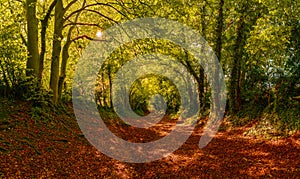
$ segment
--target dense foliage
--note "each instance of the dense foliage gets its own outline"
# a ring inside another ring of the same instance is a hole
[[[228,90],[227,115],[232,116],[233,123],[240,125],[267,114],[273,123],[284,129],[300,129],[299,97],[300,93],[300,40],[299,1],[287,0],[252,0],[248,1],[210,0],[193,1],[181,0],[165,1],[106,0],[102,1],[88,0],[20,0],[14,1],[0,0],[0,96],[33,100],[39,106],[51,103],[55,104],[71,100],[71,94],[72,80],[77,61],[90,41],[95,39],[96,33],[104,30],[114,25],[134,18],[151,16],[162,17],[181,22],[191,27],[200,33],[214,49],[225,73]],[[117,70],[129,60],[138,54],[155,52],[171,56],[184,66],[193,77],[197,85],[203,116],[209,112],[211,91],[202,68],[196,64],[192,56],[183,49],[169,42],[150,39],[146,39],[122,46],[112,54],[100,71],[96,86],[96,100],[100,109],[112,111],[112,81]],[[178,113],[180,104],[180,97],[173,83],[162,76],[156,75],[149,75],[138,80],[132,85],[130,93],[130,104],[138,114],[148,113],[149,99],[155,94],[160,94],[167,99],[168,113]]]

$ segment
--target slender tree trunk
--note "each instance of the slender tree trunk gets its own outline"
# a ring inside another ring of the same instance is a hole
[[[67,64],[69,57],[69,48],[72,42],[71,40],[71,36],[72,30],[73,30],[75,26],[73,26],[69,31],[69,32],[66,43],[65,44],[63,47],[62,54],[62,60],[61,64],[60,73],[58,84],[58,99],[61,99],[63,89],[65,81],[66,76],[66,72]]]
[[[224,6],[224,0],[220,0],[219,3],[218,18],[217,23],[216,36],[216,40],[215,53],[219,60],[220,61],[221,61],[221,57],[222,43],[222,38],[224,22],[223,8]]]
[[[199,73],[199,77],[198,88],[199,94],[200,106],[200,110],[201,108],[204,109],[206,107],[205,104],[206,103],[204,98],[205,88],[204,89],[205,83],[205,78],[204,69],[201,67],[200,66]],[[205,4],[204,4],[201,10],[201,28],[202,37],[205,39],[206,37],[206,22],[205,18],[206,14],[206,5],[207,1],[205,0],[204,1]],[[204,50],[205,49],[201,50],[204,51]],[[203,47],[204,49],[204,46]]]
[[[0,65],[2,72],[2,76],[5,86],[3,88],[3,95],[7,97],[10,91],[11,91],[11,87],[7,76],[4,68],[4,66],[0,61]]]
[[[201,109],[205,108],[205,104],[204,95],[205,91],[204,90],[204,85],[205,85],[204,81],[205,75],[204,77],[204,72],[203,68],[201,68],[199,69],[199,73],[198,88],[199,96],[200,108],[203,108]]]
[[[201,74],[201,70],[203,70],[204,69],[200,68],[200,74],[196,73],[199,72],[195,70],[192,66],[192,65],[189,60],[188,51],[186,50],[184,50],[185,54],[185,58],[184,60],[180,62],[195,79],[197,83],[197,87],[199,95],[199,97],[200,107],[199,105],[200,109],[202,105],[202,101],[201,100],[203,99],[204,91],[204,71],[202,71],[203,73]]]
[[[40,54],[39,69],[39,75],[40,85],[42,82],[44,66],[44,62],[46,51],[46,33],[48,26],[49,21],[51,17],[51,13],[53,10],[58,0],[54,0],[50,6],[46,14],[46,15],[42,21],[41,19],[41,50]]]
[[[103,106],[101,107],[107,107],[108,105],[107,104],[106,93],[105,84],[104,86],[105,82],[104,79],[104,75],[105,74],[101,73],[101,82],[102,88],[101,95],[103,99],[103,104],[102,102]]]
[[[67,64],[69,57],[69,49],[72,42],[71,36],[74,29],[75,29],[76,25],[74,25],[69,29],[66,42],[64,46],[63,45],[62,56],[62,60],[61,64],[60,73],[58,84],[58,99],[61,99],[63,88],[65,83],[66,73]],[[80,15],[80,13],[79,12],[76,16],[74,23],[75,22],[76,24]],[[83,3],[83,7],[86,3],[86,2],[85,0]]]
[[[46,50],[46,35],[47,25],[48,23],[44,21],[42,21],[41,39],[41,51],[40,56],[39,67],[40,65],[39,72],[39,78],[41,84],[42,82],[43,74],[44,66],[44,62]]]
[[[113,108],[112,93],[112,83],[111,68],[109,64],[108,69],[108,73],[109,87],[109,96],[110,104],[110,108]]]
[[[224,22],[223,8],[224,6],[224,0],[220,0],[219,3],[218,16],[216,32],[216,40],[215,53],[220,63],[222,56],[222,38]],[[218,69],[216,64],[215,63],[214,70],[214,82],[212,90],[212,97],[214,102],[212,110],[215,116],[219,116],[220,100],[220,81],[219,70],[221,69]]]
[[[244,38],[243,40],[244,23],[244,19],[242,17],[239,23],[241,23],[240,24],[237,30],[237,37],[235,43],[235,47],[234,49],[235,53],[232,65],[231,77],[230,82],[230,111],[231,113],[235,113],[240,109],[241,101],[240,93],[241,91],[240,81],[241,71],[241,59],[243,54],[242,50]]]
[[[62,61],[60,71],[60,73],[58,85],[58,98],[60,99],[62,95],[63,88],[66,76],[66,72],[67,62],[69,58],[69,48],[71,44],[70,37],[70,35],[69,35],[66,43],[63,48],[62,55]]]
[[[26,11],[27,29],[28,39],[27,43],[28,53],[28,59],[26,65],[26,72],[27,76],[33,75],[37,77],[39,76],[39,64],[38,35],[38,21],[36,15],[36,6],[37,0],[26,0]]]
[[[66,43],[65,44],[63,47],[62,56],[62,61],[61,66],[59,79],[58,86],[58,98],[60,99],[62,95],[63,87],[65,82],[66,74],[67,63],[69,58],[69,49],[72,42],[71,39],[71,34],[75,26],[73,26],[69,31]]]
[[[50,83],[50,87],[53,93],[53,100],[56,104],[58,101],[59,97],[58,93],[59,73],[59,67],[61,51],[61,42],[63,37],[62,33],[63,27],[63,15],[64,10],[62,0],[58,0],[58,1],[55,7],[55,15],[54,30],[52,58],[51,61],[51,68]]]

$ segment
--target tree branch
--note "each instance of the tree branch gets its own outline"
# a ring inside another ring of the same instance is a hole
[[[79,0],[74,0],[70,2],[64,9],[64,13],[74,4]],[[85,1],[84,2],[85,4]]]
[[[51,17],[51,14],[56,5],[58,0],[54,0],[49,7],[49,8],[44,18],[44,19],[41,20],[41,33],[40,31],[41,37],[41,49],[39,63],[39,75],[41,81],[42,79],[42,75],[44,67],[44,62],[46,51],[46,32],[48,27],[48,23]]]
[[[111,18],[107,16],[106,16],[103,14],[95,10],[86,9],[86,11],[92,12],[97,14],[115,23],[119,23],[118,22]]]
[[[75,40],[86,39],[93,41],[104,41],[106,40],[101,40],[87,36],[88,35],[81,35],[83,36],[79,36],[73,39],[72,38],[72,42],[77,41]]]
[[[72,17],[73,15],[78,13],[84,10],[85,10],[90,7],[97,6],[106,6],[111,8],[118,12],[120,14],[124,16],[124,17],[128,17],[120,11],[110,4],[106,3],[102,3],[98,2],[96,3],[87,5],[75,11],[74,11],[71,13],[66,17],[65,17],[64,21],[65,21]]]
[[[46,21],[46,23],[49,21],[51,14],[57,2],[57,0],[54,0],[49,7],[48,11],[47,11],[46,15],[42,21]]]
[[[85,26],[95,26],[101,28],[101,26],[99,24],[87,23],[73,22],[69,22],[71,23],[65,24],[63,28],[68,27],[66,26],[71,26],[75,25],[76,27],[76,25]]]
[[[20,36],[23,43],[27,48],[28,46],[27,42],[24,36],[20,33]]]

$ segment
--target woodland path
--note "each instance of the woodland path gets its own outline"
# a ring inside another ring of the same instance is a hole
[[[9,114],[9,123],[2,123],[0,126],[0,178],[119,178],[300,178],[300,134],[298,133],[287,138],[274,140],[265,140],[247,136],[243,133],[248,130],[250,126],[230,129],[218,132],[214,139],[203,149],[198,149],[198,144],[202,131],[201,126],[197,126],[193,133],[183,146],[171,155],[157,161],[143,164],[133,164],[121,162],[110,158],[104,155],[88,143],[81,133],[76,122],[72,116],[64,115],[60,115],[55,118],[54,122],[48,122],[47,124],[37,123],[29,117],[29,109],[24,105],[20,105],[14,108],[15,113]],[[112,125],[110,127],[115,134],[131,141],[149,141],[166,134],[172,123],[169,119],[163,120],[162,125],[155,128],[137,130],[133,127]]]

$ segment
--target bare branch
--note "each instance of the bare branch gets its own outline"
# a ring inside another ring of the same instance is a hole
[[[88,35],[81,35],[83,36],[79,36],[71,40],[74,41],[82,39],[87,39],[93,41],[104,41],[106,40],[101,40],[87,36]]]
[[[42,21],[44,21],[46,24],[50,18],[50,16],[57,2],[57,0],[54,0],[51,4],[46,14],[46,15]]]
[[[86,9],[86,11],[92,12],[97,14],[115,23],[119,23],[118,22],[111,18],[107,16],[106,16],[103,14],[95,10]]]
[[[23,34],[20,33],[20,36],[23,44],[27,47],[28,46],[27,41],[23,35]]]
[[[42,72],[44,68],[44,62],[46,51],[46,36],[48,25],[48,23],[51,17],[51,14],[56,5],[58,0],[54,0],[49,7],[45,16],[44,19],[41,20],[41,33],[40,31],[41,37],[41,48],[39,60],[40,60],[40,69],[39,74],[41,80],[42,78]]]
[[[64,13],[74,4],[79,0],[74,0],[70,2],[64,9]],[[84,3],[85,3],[85,2],[84,1]]]
[[[97,3],[86,5],[86,6],[79,9],[75,11],[74,11],[71,13],[66,17],[65,17],[64,21],[68,20],[70,18],[74,15],[84,10],[85,10],[90,7],[97,6],[106,6],[111,8],[118,12],[120,14],[124,16],[124,17],[128,17],[120,11],[110,4],[106,3],[102,3],[98,2]]]
[[[69,22],[71,23],[65,24],[63,28],[67,28],[65,27],[70,26],[76,25],[75,26],[77,25],[84,26],[95,26],[101,28],[101,26],[99,24],[87,23],[73,22]]]

